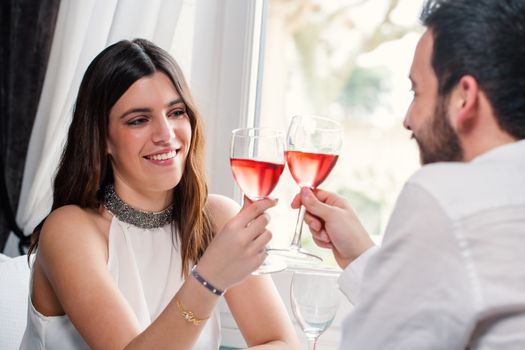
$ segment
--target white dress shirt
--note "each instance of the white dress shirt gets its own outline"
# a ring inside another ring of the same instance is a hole
[[[493,149],[470,162],[437,163],[425,166],[411,177],[402,190],[386,230],[382,246],[370,249],[346,268],[339,280],[340,287],[355,307],[344,324],[341,349],[447,349],[525,349],[525,140]]]

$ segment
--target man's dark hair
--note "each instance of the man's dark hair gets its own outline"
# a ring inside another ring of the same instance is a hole
[[[509,134],[519,139],[525,139],[525,0],[427,0],[423,7],[420,20],[432,33],[434,41],[432,60],[432,66],[437,77],[439,86],[439,95],[447,96],[463,76],[470,75],[474,77],[489,100],[500,127]]]

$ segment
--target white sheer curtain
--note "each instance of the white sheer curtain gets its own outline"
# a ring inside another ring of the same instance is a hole
[[[168,50],[172,48],[179,16],[184,6],[192,6],[192,1],[156,0],[145,1],[139,0],[62,0],[60,7],[49,61],[43,88],[34,124],[25,165],[24,176],[16,219],[18,224],[27,235],[49,212],[52,202],[52,181],[61,153],[71,118],[74,101],[81,79],[90,61],[107,46],[119,40],[140,37],[148,39]],[[4,253],[12,256],[17,255],[15,238],[11,233]]]
[[[147,38],[172,53],[186,75],[203,116],[207,142],[207,163],[210,191],[233,197],[235,188],[229,167],[228,150],[232,129],[253,123],[257,75],[257,64],[263,0],[70,0],[62,0],[60,7],[52,48],[42,92],[29,146],[16,221],[25,234],[29,234],[49,211],[52,203],[52,183],[72,115],[73,105],[81,79],[90,61],[105,47],[119,40],[140,37]],[[17,238],[11,233],[3,253],[11,256],[18,255]]]

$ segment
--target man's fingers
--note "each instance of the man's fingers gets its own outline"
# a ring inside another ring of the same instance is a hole
[[[329,243],[315,239],[314,237],[313,239],[315,244],[322,248],[332,249],[333,247],[334,246],[330,243]]]
[[[334,207],[344,208],[348,207],[346,200],[342,197],[334,193],[320,189],[315,189],[312,191],[316,194],[315,195],[319,201],[326,204],[330,206],[336,206]]]
[[[313,230],[318,231],[322,229],[322,223],[320,219],[313,215],[308,212],[306,212],[304,218],[305,223],[308,225],[311,230]]]
[[[326,204],[319,200],[309,188],[303,187],[301,190],[301,202],[305,207],[307,211],[316,216],[322,219],[327,215],[334,209],[329,205]]]
[[[334,193],[320,189],[321,188],[317,188],[313,190],[313,191],[318,199],[319,200],[323,202],[325,202],[332,196],[334,196]]]
[[[332,241],[326,232],[326,231],[323,230],[319,232],[320,233],[316,235],[316,239],[320,240],[321,241],[327,242],[327,243]]]

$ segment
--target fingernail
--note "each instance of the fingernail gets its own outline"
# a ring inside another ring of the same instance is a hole
[[[306,199],[310,199],[312,194],[311,193],[311,192],[308,187],[302,187],[301,190],[301,195]]]
[[[278,197],[274,197],[271,196],[267,197],[267,198],[277,203],[279,200],[279,198]]]

